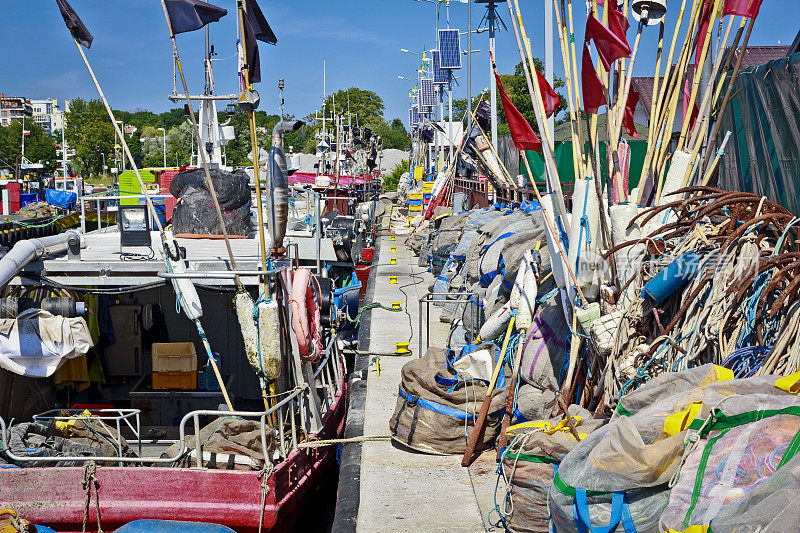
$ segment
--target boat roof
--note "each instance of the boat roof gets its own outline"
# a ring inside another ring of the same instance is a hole
[[[42,276],[61,284],[75,286],[117,287],[143,285],[166,281],[157,275],[166,269],[157,251],[153,253],[146,247],[120,247],[120,235],[115,226],[105,230],[90,232],[84,235],[85,247],[81,249],[80,257],[70,257],[65,255],[34,262],[27,266],[24,271]],[[231,270],[224,239],[200,238],[176,238],[178,244],[186,249],[186,269],[191,272],[215,272]],[[246,238],[237,238],[229,240],[239,270],[258,270],[261,264],[258,234],[253,232]],[[292,245],[296,242],[300,259],[304,261],[316,261],[316,239],[309,232],[289,231],[284,242],[293,258]],[[320,242],[320,260],[329,263],[337,261],[332,241],[323,237]],[[209,278],[204,281],[198,279],[198,284],[234,286],[234,279]],[[40,284],[36,279],[23,275],[16,278],[11,284],[34,285]],[[253,286],[258,284],[258,277],[241,277],[243,284]],[[160,240],[158,231],[151,231],[153,251]],[[123,253],[139,254],[132,257]],[[271,244],[267,239],[267,248]]]

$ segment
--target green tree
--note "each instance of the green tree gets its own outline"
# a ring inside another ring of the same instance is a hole
[[[390,124],[381,118],[379,122],[368,125],[372,130],[374,135],[378,135],[382,138],[384,149],[410,150],[411,146],[411,138],[409,133],[406,129],[401,119],[395,117]]]
[[[25,137],[25,158],[31,162],[44,164],[43,171],[50,174],[55,170],[58,157],[56,144],[52,136],[47,135],[42,128],[32,121],[25,121],[25,130],[31,133]],[[22,138],[23,128],[21,122],[14,122],[6,127],[0,127],[0,168],[15,169],[18,161],[22,154]]]
[[[114,154],[115,135],[114,128],[101,101],[97,100],[86,101],[79,98],[71,101],[70,111],[65,114],[66,127],[65,134],[69,146],[76,151],[72,160],[75,170],[90,177],[102,173],[103,158],[102,154]]]
[[[381,119],[385,109],[385,105],[381,97],[373,91],[350,87],[352,88],[337,91],[326,98],[325,103],[325,109],[326,117],[337,116],[342,115],[347,122],[347,116],[349,111],[353,124],[365,124],[376,123]]]

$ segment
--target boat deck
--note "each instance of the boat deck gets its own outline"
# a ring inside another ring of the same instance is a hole
[[[33,263],[24,269],[47,277],[59,283],[86,286],[117,286],[142,285],[165,281],[156,275],[164,270],[164,264],[159,254],[146,247],[120,247],[120,236],[115,227],[100,232],[96,231],[85,234],[85,246],[81,251],[79,258],[65,255]],[[225,271],[231,268],[224,239],[199,239],[177,238],[178,246],[185,247],[189,271]],[[239,270],[258,270],[260,265],[260,248],[257,233],[253,232],[246,238],[237,238],[229,240]],[[307,232],[288,232],[285,242],[293,259],[297,252],[302,261],[316,261],[316,239]],[[320,253],[321,261],[336,262],[332,240],[322,238]],[[243,277],[242,281],[247,285],[257,285],[258,277]],[[153,250],[160,241],[158,232],[152,231],[151,236]],[[233,279],[215,279],[213,284],[234,285]],[[138,254],[137,256],[124,256],[122,252]],[[297,243],[298,252],[294,251],[293,243]]]
[[[493,508],[497,464],[494,450],[485,451],[469,468],[460,467],[461,456],[439,456],[420,453],[392,441],[376,441],[363,443],[360,470],[360,501],[357,519],[357,531],[369,532],[444,531],[459,532],[494,531],[486,517]],[[363,435],[385,435],[389,433],[389,421],[395,409],[402,365],[418,355],[418,300],[428,292],[428,286],[433,283],[433,276],[417,263],[418,259],[403,243],[405,236],[397,236],[395,241],[384,235],[376,261],[373,301],[385,304],[400,301],[409,314],[413,326],[410,336],[409,317],[404,313],[394,313],[379,309],[372,310],[369,351],[373,353],[391,353],[395,351],[395,342],[411,341],[412,356],[380,356],[380,376],[372,364],[368,370]],[[445,346],[450,325],[438,321],[438,308],[431,306],[430,345]],[[397,285],[389,285],[389,276],[398,276]],[[397,257],[397,265],[389,264],[392,257]],[[391,247],[396,247],[397,253],[391,253]]]

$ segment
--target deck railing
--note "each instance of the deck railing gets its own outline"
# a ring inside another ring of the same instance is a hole
[[[34,420],[49,421],[68,421],[81,422],[90,426],[95,423],[108,430],[107,421],[116,420],[119,446],[115,446],[117,454],[113,456],[106,455],[90,456],[20,456],[9,448],[9,428],[0,416],[0,450],[9,460],[23,464],[27,463],[94,462],[116,463],[120,465],[155,464],[167,465],[181,460],[188,455],[195,458],[197,467],[202,467],[204,445],[200,437],[200,417],[234,417],[258,420],[263,453],[266,461],[270,461],[268,433],[278,440],[280,459],[284,459],[297,448],[301,438],[306,438],[310,433],[307,418],[304,414],[304,396],[315,394],[323,400],[326,412],[331,410],[341,390],[344,373],[344,357],[337,345],[336,336],[332,336],[318,365],[313,374],[313,388],[305,381],[288,392],[277,404],[264,412],[207,410],[194,410],[184,416],[179,425],[179,440],[164,443],[180,443],[178,451],[172,456],[147,457],[141,454],[141,442],[139,438],[139,409],[97,410],[97,414],[65,416],[59,415],[60,411],[50,411],[34,416]],[[139,457],[124,457],[120,432],[122,420],[129,425],[138,439],[132,442],[139,444]],[[194,431],[195,448],[191,449],[187,446],[187,425],[191,420]],[[272,419],[277,419],[277,429],[269,425]]]

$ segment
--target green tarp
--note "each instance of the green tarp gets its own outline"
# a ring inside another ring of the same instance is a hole
[[[574,184],[574,170],[572,148],[572,141],[555,142],[555,158],[558,171],[562,184]],[[631,148],[632,156],[629,177],[629,185],[631,189],[637,186],[640,179],[647,149],[647,141],[628,141]],[[532,151],[525,151],[535,182],[545,188],[545,167],[543,158],[540,153]],[[601,142],[600,152],[601,163],[606,161],[606,144]],[[520,157],[520,172],[527,177],[527,169]],[[601,164],[602,175],[607,178],[607,165]],[[589,144],[586,142],[586,149],[588,153]]]

